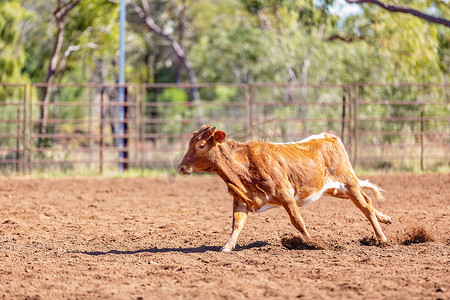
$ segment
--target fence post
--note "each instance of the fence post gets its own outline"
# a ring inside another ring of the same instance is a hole
[[[342,104],[342,112],[341,129],[341,139],[345,144],[345,134],[346,116],[346,98],[344,93]]]
[[[250,128],[250,139],[254,140],[254,135],[255,135],[254,131],[253,116],[254,97],[254,85],[252,84],[250,84],[250,88],[249,107],[249,112],[248,116],[249,120],[248,121]]]
[[[355,86],[354,105],[354,145],[355,143],[354,149],[353,160],[353,164],[354,168],[357,164],[358,154],[358,108],[359,110],[358,104],[359,90],[359,86],[357,83]]]
[[[423,105],[421,105],[420,108],[420,145],[421,143],[420,150],[420,161],[421,171],[425,170],[424,169],[423,161],[424,151],[424,118]]]
[[[135,143],[135,147],[134,160],[135,168],[140,168],[140,121],[141,123],[140,114],[140,107],[141,87],[139,84],[138,86],[134,86],[135,98],[134,112],[135,124],[134,133],[135,137],[134,139]]]
[[[141,97],[140,106],[140,121],[139,134],[140,148],[139,167],[141,171],[141,173],[144,167],[144,154],[145,142],[146,122],[146,118],[145,114],[146,110],[147,88],[143,83],[140,87],[140,93]]]
[[[99,156],[99,165],[100,171],[99,169],[101,176],[103,173],[104,151],[104,101],[104,92],[105,88],[103,86],[101,90],[100,101],[100,138],[99,145],[100,143]]]
[[[22,154],[22,174],[25,175],[26,171],[26,159],[27,161],[26,152],[27,140],[26,129],[27,125],[26,118],[26,112],[27,112],[26,108],[27,96],[26,97],[27,92],[27,88],[26,84],[24,84],[24,88],[23,105],[23,112],[22,127],[23,125],[22,131],[23,137],[22,141],[23,145]]]
[[[19,155],[20,151],[20,125],[19,127],[20,119],[20,107],[21,106],[17,105],[16,110],[16,141],[15,160],[15,165],[16,173],[20,172],[19,171],[19,163],[20,159]]]
[[[123,171],[127,171],[129,167],[128,159],[129,155],[128,146],[128,87],[127,85],[124,89],[125,97],[123,110],[124,108],[124,119],[120,121],[123,122],[123,147],[125,151],[123,153]]]
[[[93,115],[94,111],[93,106],[95,106],[95,102],[93,94],[94,94],[95,90],[96,89],[87,87],[88,89],[88,103],[89,101],[88,110],[89,119],[88,124],[88,131],[89,135],[88,140],[88,148],[89,146],[88,156],[89,164],[88,162],[89,169],[91,171],[94,152],[93,151],[94,146],[93,127]]]
[[[32,103],[33,99],[32,97],[33,85],[32,83],[30,87],[29,108],[29,125],[28,123],[29,129],[29,134],[28,141],[29,149],[28,153],[29,159],[29,173],[31,176],[32,172],[32,159],[33,139],[33,120]]]
[[[348,149],[350,152],[349,157],[351,160],[353,153],[353,140],[352,121],[352,94],[353,86],[354,85],[351,84],[347,85],[348,97],[349,98],[347,103],[348,109]]]
[[[245,111],[245,116],[244,121],[245,119],[245,133],[246,137],[244,138],[248,138],[250,133],[250,127],[251,127],[249,115],[250,111],[249,102],[249,98],[248,85],[244,85],[243,88],[244,99]]]

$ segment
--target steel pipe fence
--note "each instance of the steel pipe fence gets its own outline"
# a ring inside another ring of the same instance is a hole
[[[351,124],[352,108],[351,104],[352,90],[351,85],[339,84],[332,84],[312,85],[259,83],[250,85],[249,119],[250,137],[255,138],[261,138],[276,142],[285,142],[298,141],[310,135],[326,131],[332,131],[339,135],[346,146],[348,152],[351,152],[352,138],[351,133]]]
[[[27,144],[26,120],[27,86],[24,84],[0,84],[0,113],[0,174],[8,174],[10,173],[25,174],[27,166],[26,154]]]
[[[107,170],[117,172],[119,163],[123,163],[124,168],[143,169],[173,169],[184,154],[192,132],[207,123],[226,131],[229,137],[239,141],[261,139],[277,142],[299,141],[309,135],[332,130],[340,136],[354,165],[367,169],[437,170],[450,166],[450,105],[448,84],[410,84],[398,85],[361,83],[353,84],[327,84],[307,85],[266,83],[248,84],[60,84],[46,85],[38,83],[29,85],[0,85],[0,155],[0,174],[20,174],[46,172],[102,173]],[[120,87],[125,89],[125,102],[119,103],[118,96]],[[125,119],[119,119],[119,110],[122,106],[125,111]],[[119,124],[125,124],[125,131],[122,135],[118,133]],[[119,138],[123,141],[124,148],[119,147]],[[126,154],[119,157],[121,151]]]
[[[141,167],[171,168],[176,167],[186,149],[187,144],[193,132],[199,129],[201,125],[208,123],[228,132],[234,139],[244,141],[248,136],[248,86],[243,84],[201,84],[193,85],[185,84],[181,85],[165,84],[147,84],[142,86],[143,100],[141,104],[141,116],[140,163]],[[200,98],[194,98],[194,93]]]
[[[118,163],[123,163],[125,169],[132,167],[137,167],[136,163],[138,155],[137,147],[139,122],[139,108],[140,86],[129,84],[125,85],[109,84],[55,84],[51,85],[41,84],[32,84],[30,91],[29,112],[29,152],[28,156],[30,168],[29,172],[35,171],[40,172],[72,170],[76,172],[96,172],[103,173],[105,168],[115,168]],[[45,89],[51,89],[51,98],[46,104],[41,100]],[[119,103],[118,98],[120,88],[125,88],[125,99],[124,103]],[[125,119],[119,119],[119,108],[125,108]],[[125,132],[121,135],[118,129],[120,124],[125,124]],[[123,147],[119,147],[119,138],[124,140]],[[126,156],[119,156],[120,151],[126,152]],[[41,116],[47,115],[46,120]]]
[[[353,154],[353,162],[359,166],[366,168],[380,169],[425,170],[449,170],[450,163],[450,84],[397,84],[355,83],[354,110],[356,114],[354,118],[354,131],[352,135],[356,136]]]

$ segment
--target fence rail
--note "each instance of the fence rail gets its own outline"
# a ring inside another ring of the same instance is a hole
[[[419,166],[421,170],[427,169],[432,170],[441,169],[448,170],[450,166],[450,97],[449,84],[405,84],[393,85],[374,83],[359,83],[354,86],[355,95],[352,103],[355,107],[354,126],[354,133],[355,139],[353,155],[353,163],[361,167],[370,166],[377,168],[404,169],[413,169]]]
[[[50,84],[0,84],[0,170],[0,174],[22,174],[52,170],[65,172],[71,170],[103,173],[105,169],[117,170],[118,163],[123,163],[126,168],[170,168],[176,165],[184,152],[191,133],[204,123],[209,123],[228,132],[229,136],[242,141],[249,139],[261,138],[276,142],[288,142],[302,139],[309,135],[324,131],[333,131],[340,135],[346,147],[353,164],[363,168],[385,168],[405,170],[450,168],[450,113],[449,84],[402,84],[398,85],[371,83],[343,84],[317,84],[305,85],[268,83],[246,84],[70,84]],[[118,102],[119,89],[125,89],[125,102]],[[43,102],[44,91],[50,91],[50,97]],[[120,134],[119,127],[123,123],[126,132]],[[125,110],[125,118],[121,119],[120,109]],[[194,94],[200,95],[198,100],[194,98]]]
[[[0,101],[0,170],[6,170],[10,172],[19,173],[21,170],[24,174],[27,167],[26,152],[27,137],[26,132],[26,119],[27,109],[26,105],[27,101],[27,86],[24,84],[0,84],[0,95],[4,95],[4,99]]]

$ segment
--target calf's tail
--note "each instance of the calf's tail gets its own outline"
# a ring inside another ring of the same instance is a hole
[[[369,182],[368,180],[363,181],[358,179],[361,187],[366,188],[372,191],[377,199],[380,200],[385,200],[385,197],[381,194],[383,191],[383,190],[374,184]]]

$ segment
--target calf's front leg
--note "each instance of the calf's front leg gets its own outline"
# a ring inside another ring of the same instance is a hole
[[[279,198],[282,205],[285,209],[289,215],[291,222],[296,229],[300,231],[303,236],[307,239],[311,240],[311,236],[307,230],[302,217],[299,210],[298,206],[295,201],[293,197],[284,196]]]
[[[227,242],[224,247],[220,250],[223,252],[230,252],[235,248],[237,239],[247,219],[248,213],[248,209],[246,205],[234,198],[233,207],[233,213],[232,232]]]

